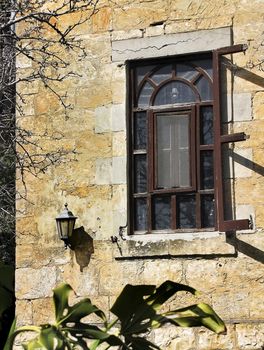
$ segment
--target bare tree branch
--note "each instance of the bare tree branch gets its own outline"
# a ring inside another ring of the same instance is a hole
[[[28,99],[35,92],[25,91],[20,88],[20,84],[32,84],[38,81],[48,93],[52,93],[59,103],[67,119],[72,107],[68,102],[66,92],[58,88],[58,84],[66,79],[80,75],[71,69],[70,64],[67,58],[75,54],[76,58],[85,57],[86,53],[81,41],[75,34],[75,30],[89,20],[95,12],[99,0],[54,0],[50,2],[43,0],[3,0],[0,4],[0,170],[1,174],[0,181],[0,255],[3,261],[14,262],[15,226],[15,198],[27,199],[26,174],[30,174],[36,177],[46,172],[50,167],[55,166],[67,161],[76,161],[76,149],[67,150],[57,145],[59,140],[63,138],[63,134],[59,131],[50,135],[47,131],[43,133],[37,133],[23,128],[16,123],[16,118],[26,115],[25,109]],[[15,180],[19,178],[24,188],[23,192],[17,193]],[[54,145],[54,150],[46,149],[43,145],[47,139]],[[71,14],[75,14],[73,22],[69,20]],[[16,71],[16,61],[18,69]]]

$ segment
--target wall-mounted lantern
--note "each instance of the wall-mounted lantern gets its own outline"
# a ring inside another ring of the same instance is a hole
[[[56,221],[58,234],[60,239],[64,241],[65,247],[70,246],[69,241],[72,236],[75,223],[77,217],[73,215],[73,214],[68,208],[68,204],[65,204],[65,207],[62,213],[57,217],[56,216]]]

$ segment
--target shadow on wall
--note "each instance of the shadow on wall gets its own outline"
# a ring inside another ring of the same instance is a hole
[[[244,254],[261,263],[264,263],[264,252],[261,250],[238,238],[234,232],[226,233],[226,242],[234,246],[235,250]],[[226,65],[229,69],[233,70],[235,76],[237,76],[243,79],[251,82],[259,86],[264,87],[264,79],[256,74],[249,71],[243,68],[233,65],[231,61],[225,60]],[[264,167],[234,152],[232,155],[233,160],[238,163],[246,167],[263,176],[264,176]]]
[[[264,176],[264,167],[242,156],[234,152],[233,151],[232,155],[231,155],[234,161],[248,168],[248,169],[252,169],[255,172],[263,176]]]
[[[81,226],[81,227],[74,229],[73,234],[69,242],[72,250],[75,252],[76,260],[76,261],[80,267],[80,271],[82,272],[84,268],[88,266],[91,258],[91,256],[94,252],[93,238],[85,231],[83,226]]]
[[[233,68],[235,71],[235,76],[248,81],[254,84],[259,86],[264,87],[264,78],[244,68],[233,66]]]
[[[226,242],[234,246],[235,250],[244,254],[261,263],[264,263],[264,252],[261,250],[237,238],[236,233],[232,232],[228,232],[230,233],[226,233]],[[236,153],[233,153],[232,156],[235,162],[236,162],[246,167],[263,176],[264,176],[264,167]]]
[[[248,243],[241,240],[237,238],[236,233],[231,232],[227,232],[229,233],[226,233],[226,242],[230,244],[234,247],[237,252],[240,252],[257,261],[261,263],[264,263],[264,252],[261,250],[253,246]]]
[[[230,70],[233,72],[234,76],[234,77],[238,77],[245,80],[250,82],[261,87],[264,87],[264,78],[256,74],[249,70],[242,67],[240,67],[235,64],[229,59],[225,57],[224,57],[222,61],[225,68]],[[253,64],[252,69],[254,66]]]

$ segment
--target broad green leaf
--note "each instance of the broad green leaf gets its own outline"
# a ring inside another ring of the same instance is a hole
[[[46,327],[43,327],[39,335],[39,341],[45,348],[49,350],[58,349],[62,349],[63,344],[65,343],[55,327],[50,325]]]
[[[157,288],[151,285],[135,286],[127,285],[124,289],[111,309],[114,314],[119,317],[121,324],[121,333],[125,336],[129,334],[138,334],[146,332],[155,325],[156,328],[167,322],[164,318],[159,316],[156,312],[162,304],[179,291],[186,291],[196,295],[196,290],[188,286],[170,281],[167,281]]]
[[[138,337],[132,337],[128,339],[127,340],[129,344],[129,348],[133,350],[160,350],[160,347],[145,339],[146,338]]]
[[[16,323],[16,319],[14,319],[14,321],[12,323],[8,336],[7,340],[4,346],[3,350],[10,350],[12,349],[15,335]]]
[[[107,338],[104,340],[103,341],[99,339],[95,341],[90,345],[90,349],[88,350],[94,350],[98,348],[98,346],[104,342],[105,342],[111,346],[122,346],[126,345],[121,341],[121,339],[114,335],[109,335],[108,338]]]
[[[89,350],[96,350],[101,343],[101,341],[99,340],[97,340],[93,342],[90,346]]]
[[[139,327],[137,326],[143,322],[147,319],[151,319],[156,313],[154,309],[146,303],[145,298],[151,294],[152,294],[156,287],[152,285],[137,285],[139,286],[126,285],[114,304],[111,309],[111,310],[119,319],[121,323],[121,333],[125,334],[126,332],[133,333],[133,326]],[[148,328],[144,327],[143,331],[146,331]]]
[[[224,323],[209,305],[201,303],[161,314],[157,314],[157,309],[178,291],[185,291],[193,294],[197,294],[196,290],[190,287],[170,281],[166,281],[158,288],[152,285],[143,285],[137,286],[127,285],[123,290],[112,307],[111,310],[118,318],[108,325],[105,315],[102,311],[92,304],[90,299],[87,298],[80,301],[73,306],[69,306],[68,300],[69,294],[72,289],[69,285],[63,284],[54,290],[54,303],[57,323],[55,325],[31,326],[21,327],[14,332],[10,332],[10,336],[8,342],[3,350],[12,350],[12,345],[17,334],[24,331],[33,331],[38,333],[37,337],[23,347],[27,350],[72,350],[76,348],[76,345],[83,350],[95,350],[103,343],[107,343],[107,349],[116,346],[123,350],[159,350],[158,346],[145,339],[145,333],[151,329],[160,327],[166,323],[170,323],[182,327],[204,326],[217,333],[222,333],[226,330]],[[105,322],[105,330],[96,326],[81,322],[82,318],[93,313],[97,315]],[[86,343],[87,338],[96,340],[89,347]],[[118,329],[117,335],[110,334],[113,327]]]
[[[79,322],[82,318],[87,316],[91,314],[91,313],[95,313],[96,314],[105,321],[107,319],[106,318],[103,312],[94,305],[91,303],[90,299],[86,298],[85,298],[71,307],[66,308],[68,312],[65,316],[64,315],[60,321],[60,323],[64,323],[63,324],[71,322]]]
[[[139,304],[141,304],[145,297],[151,295],[155,289],[155,285],[140,285],[134,286],[130,284],[126,285],[121,293],[110,310],[113,313],[122,321],[124,321],[133,314],[138,307]]]
[[[68,284],[62,283],[64,284],[62,284],[53,290],[53,298],[55,310],[55,315],[57,323],[58,322],[63,318],[65,312],[67,312],[69,306],[68,304],[68,300],[69,294],[72,290],[71,286]]]
[[[124,344],[119,337],[118,337],[114,335],[110,335],[106,340],[107,343],[112,346],[119,346],[124,345]]]
[[[165,316],[170,322],[183,327],[204,326],[209,329],[218,334],[226,332],[226,328],[224,323],[221,319],[208,304],[200,303],[201,304],[194,305],[173,311],[166,313]]]
[[[102,330],[96,326],[91,325],[87,324],[76,324],[72,327],[63,327],[62,330],[70,333],[74,336],[76,337],[79,333],[80,334],[85,338],[90,339],[95,339],[104,340],[106,339],[111,335],[106,332]]]
[[[37,338],[34,339],[25,344],[23,344],[23,348],[26,350],[53,350],[51,349],[52,348],[48,349],[41,344]]]
[[[148,304],[152,305],[153,308],[157,309],[176,293],[180,291],[186,291],[191,293],[195,295],[195,294],[199,293],[194,289],[186,285],[177,283],[167,280],[158,287],[153,294],[149,296],[146,300]]]
[[[63,284],[58,287],[54,289],[53,297],[55,309],[56,320],[57,324],[63,324],[70,323],[79,322],[82,318],[94,313],[104,321],[106,321],[105,313],[92,304],[90,299],[86,298],[80,301],[73,306],[69,306],[68,300],[69,294],[72,290],[71,286],[67,284]]]

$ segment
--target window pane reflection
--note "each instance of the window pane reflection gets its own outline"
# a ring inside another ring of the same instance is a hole
[[[177,199],[177,228],[192,228],[196,227],[196,207],[195,196],[193,195],[186,196],[188,195],[184,196],[179,196]]]
[[[213,161],[213,152],[211,151],[205,151],[201,152],[201,188],[204,189],[213,189],[214,187],[214,180]]]
[[[163,67],[154,73],[151,77],[151,78],[157,85],[166,80],[172,77],[172,66],[170,65]]]
[[[169,229],[171,226],[171,198],[168,196],[165,196],[161,197],[155,197],[153,201],[154,229],[158,230],[159,229]]]
[[[205,77],[200,77],[202,78],[199,78],[195,85],[197,85],[196,86],[198,90],[200,95],[201,101],[208,101],[212,100],[212,90],[211,85],[209,82]]]
[[[146,82],[143,87],[140,93],[138,101],[138,105],[139,107],[148,106],[150,101],[150,98],[154,89],[150,83],[148,82]]]
[[[146,113],[144,112],[138,112],[140,113],[135,113],[134,122],[134,149],[137,150],[142,149],[146,149],[147,145],[147,124]]]
[[[201,113],[200,117],[201,129],[201,134],[200,136],[201,140],[201,144],[204,145],[209,144],[213,144],[213,110],[212,106],[204,106],[206,107],[201,107],[200,113]]]
[[[202,59],[204,60],[199,60],[192,62],[199,67],[201,67],[210,77],[211,79],[213,75],[212,62],[212,60],[210,59]]]
[[[202,196],[201,205],[202,223],[202,227],[206,228],[210,227],[214,227],[215,223],[215,215],[214,196],[212,195],[204,195],[206,196]]]
[[[137,67],[135,71],[136,71],[136,81],[138,87],[139,85],[144,78],[146,74],[150,72],[155,66],[153,65],[146,65],[148,66]]]
[[[134,227],[136,231],[145,230],[147,229],[147,202],[146,198],[137,198],[136,200],[135,198],[134,223]]]
[[[177,77],[183,78],[189,81],[191,81],[194,77],[198,75],[199,73],[196,69],[191,66],[186,65],[182,64],[177,64],[176,68],[177,70],[177,74],[176,72]]]
[[[186,84],[182,82],[177,81],[173,81],[160,88],[160,89],[156,96],[155,100],[154,105],[160,105],[173,104],[182,103],[195,102],[196,98],[195,99],[195,94],[191,87]]]
[[[139,155],[135,155],[134,160],[134,172],[135,170],[134,176],[135,180],[134,181],[134,192],[137,193],[143,193],[147,191],[147,171],[146,154],[141,154]]]

